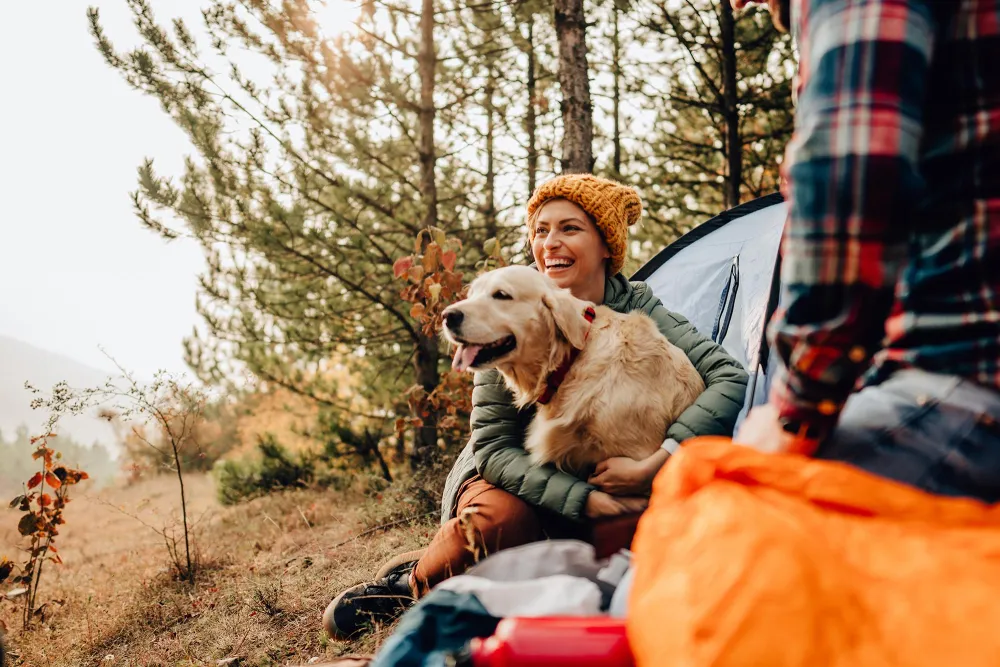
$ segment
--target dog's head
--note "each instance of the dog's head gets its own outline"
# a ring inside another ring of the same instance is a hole
[[[578,349],[583,347],[590,325],[583,312],[589,304],[573,296],[568,290],[560,288],[550,279],[534,269],[523,266],[511,266],[489,272],[476,279],[470,286],[468,298],[444,310],[444,334],[449,341],[457,346],[452,367],[458,370],[495,368],[549,357],[560,340]]]

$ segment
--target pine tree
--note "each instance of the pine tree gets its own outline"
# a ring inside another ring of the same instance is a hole
[[[780,157],[792,130],[791,80],[795,69],[790,40],[776,31],[763,11],[749,10],[736,17],[728,3],[715,0],[684,0],[679,2],[661,1],[642,5],[638,17],[644,28],[645,47],[663,56],[647,67],[642,90],[647,113],[653,113],[655,118],[640,155],[645,170],[640,178],[650,216],[664,224],[650,227],[643,235],[647,246],[661,245],[679,232],[745,200],[778,190]]]
[[[461,263],[474,263],[482,235],[467,224],[476,214],[466,195],[480,185],[465,167],[456,134],[448,127],[464,100],[465,89],[448,57],[454,44],[439,38],[435,16],[445,8],[440,0],[423,0],[418,11],[404,3],[370,1],[356,31],[329,39],[317,24],[307,1],[215,3],[204,13],[212,53],[202,53],[190,29],[178,20],[170,32],[157,23],[148,0],[129,0],[144,46],[119,54],[103,30],[96,9],[90,12],[92,31],[107,62],[134,87],[155,97],[190,138],[196,152],[178,182],[157,173],[150,161],[142,166],[134,205],[142,222],[168,239],[187,234],[202,245],[208,263],[198,304],[210,335],[188,340],[189,361],[206,379],[219,380],[232,373],[231,360],[273,383],[309,396],[328,407],[355,413],[324,380],[324,367],[346,361],[367,375],[365,393],[373,419],[390,415],[402,389],[414,382],[431,391],[440,380],[441,342],[418,327],[401,300],[392,269],[394,259],[411,252],[419,230],[438,227],[466,242]],[[415,459],[424,460],[439,443],[433,414],[414,436]],[[242,51],[266,59],[271,76],[246,75]],[[450,109],[450,117],[439,117],[439,108]]]

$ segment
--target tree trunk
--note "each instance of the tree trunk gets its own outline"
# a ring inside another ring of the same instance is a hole
[[[534,39],[534,13],[529,19],[527,39],[528,48],[527,93],[528,97],[527,116],[525,121],[528,143],[527,156],[528,178],[528,191],[530,196],[536,188],[538,159],[537,142],[537,121],[536,92],[537,68]]]
[[[426,208],[423,228],[437,226],[437,190],[435,176],[436,155],[434,135],[435,117],[436,110],[434,97],[436,78],[436,55],[434,39],[434,0],[422,0],[420,23],[420,46],[418,58],[418,68],[421,86],[419,124],[419,147],[421,174],[420,183],[421,193]],[[430,394],[439,384],[438,362],[439,358],[438,338],[421,333],[417,335],[417,347],[414,359],[416,382]],[[418,466],[429,461],[437,447],[437,414],[420,415],[424,423],[416,432],[412,464]]]
[[[613,20],[613,139],[613,168],[616,179],[621,177],[622,156],[620,122],[621,80],[620,41],[619,23],[620,13],[616,0],[612,0]]]
[[[498,232],[495,196],[495,171],[494,146],[496,119],[495,99],[496,73],[494,66],[491,62],[489,70],[485,93],[485,107],[487,118],[486,147],[486,166],[485,199],[483,210],[485,226],[485,239],[495,238]]]
[[[440,380],[438,365],[440,354],[438,337],[429,337],[421,334],[414,360],[416,381],[429,395],[438,385]],[[437,448],[438,433],[437,429],[438,415],[429,409],[428,413],[415,416],[422,418],[423,425],[416,429],[413,455],[411,459],[411,466],[415,469],[430,462]]]
[[[422,197],[426,208],[423,224],[424,228],[434,226],[437,222],[437,192],[435,174],[436,155],[434,136],[435,114],[436,110],[434,101],[436,56],[434,40],[434,0],[422,0],[422,10],[420,20],[421,39],[418,60],[418,67],[421,86],[419,124],[419,148],[421,172],[420,184]]]
[[[171,441],[178,480],[180,493],[183,527],[185,545],[186,571],[184,578],[192,585],[195,583],[195,571],[191,556],[189,530],[185,490],[179,450],[179,446],[175,438],[171,435]]]
[[[742,145],[738,107],[737,70],[737,58],[735,42],[735,18],[730,2],[720,2],[721,14],[721,23],[723,90],[723,98],[726,133],[725,149],[728,168],[725,185],[725,204],[728,209],[740,203],[740,190],[742,179]]]
[[[563,130],[562,151],[562,173],[590,173],[593,166],[592,142],[593,134],[592,104],[590,95],[585,34],[586,29],[583,0],[554,0],[555,25],[559,46],[559,82],[562,95],[561,105]]]

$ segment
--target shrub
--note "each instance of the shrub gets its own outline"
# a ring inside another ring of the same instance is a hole
[[[222,504],[229,505],[277,490],[307,486],[317,481],[319,460],[315,456],[307,454],[293,455],[269,433],[259,438],[257,446],[259,457],[241,460],[227,460],[217,463],[214,469],[216,478],[218,498]]]

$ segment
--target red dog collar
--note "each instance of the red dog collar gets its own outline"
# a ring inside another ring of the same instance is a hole
[[[548,377],[547,381],[546,388],[542,395],[536,402],[543,405],[548,404],[551,400],[568,373],[573,364],[579,355],[580,350],[574,347],[565,361]],[[583,314],[584,318],[591,323],[596,319],[596,310],[592,307],[588,305]],[[589,336],[589,328],[584,340]]]

